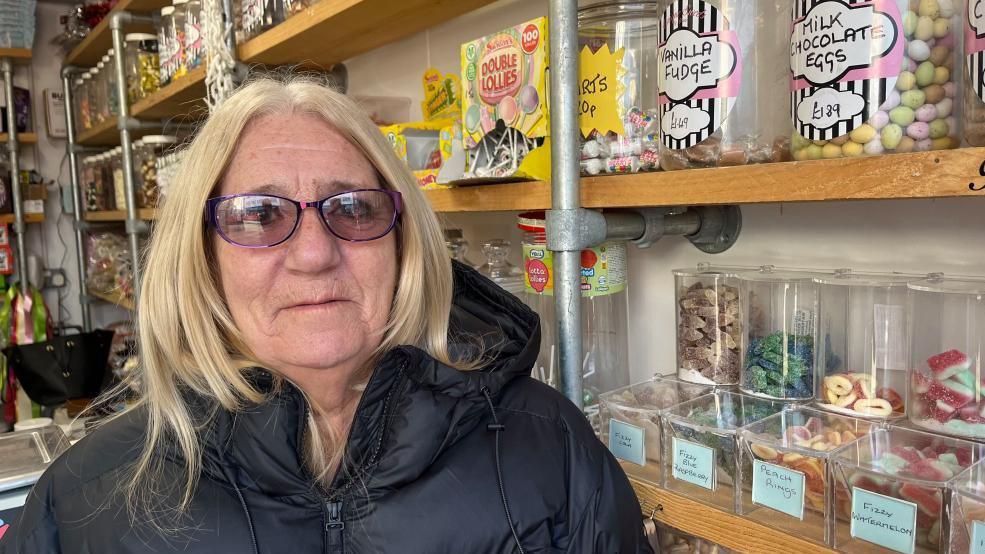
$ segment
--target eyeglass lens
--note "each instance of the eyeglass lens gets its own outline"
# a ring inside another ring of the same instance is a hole
[[[246,246],[271,246],[281,243],[292,235],[297,225],[301,210],[299,206],[289,200],[273,196],[261,195],[244,195],[224,199],[216,205],[216,222],[224,238],[236,244]],[[379,238],[390,232],[395,220],[395,205],[392,197],[383,190],[364,190],[347,192],[330,197],[321,206],[321,216],[333,234],[344,240],[355,241],[365,241]]]

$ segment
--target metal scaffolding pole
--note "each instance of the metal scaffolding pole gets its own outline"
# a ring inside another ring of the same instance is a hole
[[[577,35],[577,0],[551,0],[549,10],[551,138],[552,174],[552,210],[555,216],[576,216],[580,206],[580,175],[578,135],[578,81],[579,77]],[[558,343],[561,383],[564,394],[579,407],[583,406],[582,366],[581,359],[582,346],[579,274],[580,268],[580,248],[574,248],[569,244],[552,244],[550,239],[554,222],[550,217],[547,222],[548,247],[554,251],[555,297],[558,331]]]
[[[75,231],[75,245],[77,256],[77,268],[79,288],[79,294],[82,318],[82,325],[85,332],[91,331],[92,325],[91,321],[90,302],[86,280],[85,249],[85,222],[83,216],[83,206],[76,144],[75,140],[74,113],[72,100],[71,79],[81,69],[71,66],[62,67],[61,73],[64,97],[66,121],[67,149],[69,159],[73,212],[73,223]]]
[[[16,271],[21,289],[25,296],[29,293],[24,232],[25,228],[21,189],[20,183],[19,147],[16,123],[16,114],[13,90],[13,65],[10,59],[4,57],[0,62],[0,67],[3,73],[5,98],[7,107],[8,149],[11,173],[12,200],[13,198],[15,220],[13,224],[13,229],[16,240],[15,261]]]

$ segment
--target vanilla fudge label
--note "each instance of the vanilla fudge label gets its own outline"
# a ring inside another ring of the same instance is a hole
[[[690,483],[709,490],[714,490],[716,485],[715,458],[713,449],[699,444],[673,437],[672,442],[672,478]]]
[[[677,0],[665,9],[661,17],[658,52],[658,73],[660,136],[662,144],[669,149],[684,149],[700,143],[716,132],[732,108],[739,93],[742,71],[742,56],[738,37],[718,8],[702,0]]]
[[[965,26],[965,41],[966,63],[971,85],[977,96],[985,102],[985,79],[983,75],[985,71],[985,0],[967,0],[967,16]]]
[[[794,8],[790,50],[792,116],[796,129],[802,136],[812,140],[828,140],[845,134],[866,122],[886,100],[895,85],[902,66],[904,42],[900,12],[894,0],[796,0]]]
[[[850,532],[852,537],[867,541],[897,552],[912,554],[915,548],[917,508],[916,504],[854,487],[852,492]]]

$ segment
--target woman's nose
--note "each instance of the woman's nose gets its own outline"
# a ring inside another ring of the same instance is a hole
[[[286,269],[293,271],[308,273],[315,273],[331,269],[341,261],[340,240],[329,232],[316,207],[310,206],[301,211],[299,223],[294,235],[287,243],[288,253],[284,263]]]

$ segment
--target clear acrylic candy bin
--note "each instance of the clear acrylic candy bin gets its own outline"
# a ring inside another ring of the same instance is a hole
[[[985,545],[985,462],[978,462],[957,476],[951,483],[951,505],[949,552],[961,554],[966,554],[970,552],[981,552]]]
[[[661,412],[680,403],[706,394],[710,391],[709,387],[680,381],[672,378],[655,377],[651,380],[635,384],[600,395],[601,438],[620,462],[627,475],[639,478],[656,485],[662,485],[662,471]]]
[[[785,407],[782,402],[764,399],[729,391],[716,390],[711,393],[663,411],[664,454],[663,467],[665,488],[707,504],[732,512],[737,510],[736,482],[739,482],[740,462],[737,432],[739,428],[780,412]]]
[[[744,427],[740,432],[743,466],[752,470],[742,474],[741,510],[744,516],[767,526],[822,544],[833,544],[834,510],[829,493],[831,459],[838,450],[870,432],[872,425],[869,421],[834,414],[809,408],[798,408],[779,413]]]
[[[893,274],[865,274],[840,271],[832,275],[815,278],[819,297],[815,360],[818,376],[815,384],[817,405],[823,409],[854,416],[878,419],[900,418],[905,414],[909,362],[907,328],[907,283],[921,277]]]
[[[936,276],[909,284],[909,318],[913,327],[911,335],[911,377],[908,410],[910,420],[914,425],[936,432],[980,440],[985,439],[985,399],[982,388],[985,373],[981,364],[985,348],[985,281],[962,280]]]
[[[892,552],[945,553],[948,547],[949,485],[954,477],[974,463],[982,459],[985,445],[969,441],[894,426],[888,429],[873,430],[869,435],[842,449],[834,456],[832,497],[835,504],[835,548],[847,552]]]
[[[796,271],[779,271],[771,266],[766,266],[758,271],[741,273],[739,283],[742,318],[742,330],[741,353],[743,358],[740,387],[743,392],[769,398],[807,401],[814,397],[814,334],[817,305],[817,292],[812,273]]]
[[[699,267],[695,269],[673,269],[676,293],[676,322],[677,336],[676,347],[679,378],[686,381],[710,385],[734,385],[738,383],[740,371],[741,314],[739,298],[738,278],[735,272],[707,267]]]

